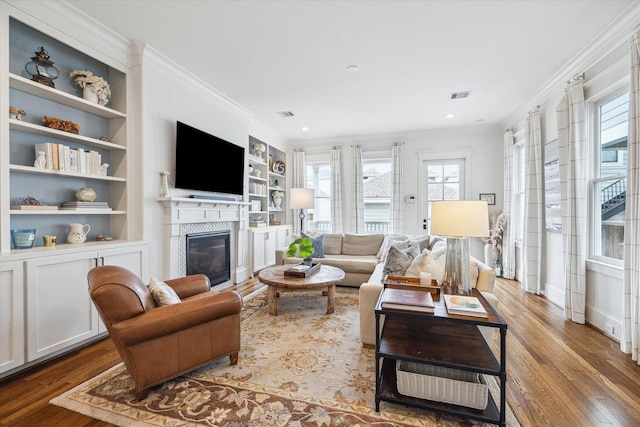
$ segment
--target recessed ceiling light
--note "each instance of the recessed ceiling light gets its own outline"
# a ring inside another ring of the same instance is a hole
[[[477,119],[476,121],[477,123],[481,123],[484,122],[484,119]]]
[[[455,117],[454,116],[453,114],[452,114],[448,114],[444,117],[448,119]]]
[[[305,132],[309,131],[309,128],[307,127],[302,127],[301,130]]]
[[[348,72],[357,72],[359,69],[360,68],[356,65],[350,65],[346,68]]]
[[[281,111],[276,113],[282,117],[293,117],[294,115],[295,114],[291,111]]]

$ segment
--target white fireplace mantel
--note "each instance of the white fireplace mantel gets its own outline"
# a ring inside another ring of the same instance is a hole
[[[231,232],[232,251],[236,255],[231,257],[231,284],[240,282],[249,277],[246,258],[247,248],[247,229],[248,207],[250,203],[244,202],[209,199],[166,197],[161,197],[156,200],[164,205],[164,215],[165,235],[168,251],[166,265],[169,269],[167,277],[178,277],[185,274],[184,247],[184,240],[188,230],[210,226],[214,228],[222,223],[233,225]]]

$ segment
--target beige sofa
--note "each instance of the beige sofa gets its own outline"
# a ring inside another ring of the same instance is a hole
[[[380,263],[379,252],[384,239],[384,234],[357,234],[325,233],[324,238],[324,258],[313,258],[314,263],[318,262],[324,265],[328,265],[340,268],[345,272],[345,278],[339,285],[344,286],[359,287],[364,283],[369,281],[376,268]],[[276,250],[276,265],[302,263],[302,258],[286,256],[287,247]]]
[[[345,273],[345,278],[339,285],[344,286],[359,287],[360,334],[362,345],[366,347],[375,346],[375,307],[383,287],[382,282],[384,278],[384,252],[392,242],[385,242],[385,234],[377,234],[361,235],[355,234],[325,233],[324,238],[324,258],[313,258],[313,262],[334,266],[342,269]],[[493,307],[497,309],[499,300],[493,295],[496,274],[492,268],[472,257],[470,261],[476,265],[477,275],[472,274],[472,286],[478,288]],[[302,257],[286,257],[287,248],[276,249],[276,265],[302,263]],[[444,251],[445,243],[441,238],[427,239],[429,249],[435,253]],[[405,236],[395,235],[390,239],[399,240],[406,238],[415,242],[423,241],[426,236]],[[480,327],[481,331],[487,340],[491,339],[493,334],[493,328]],[[444,269],[444,256],[438,260]]]

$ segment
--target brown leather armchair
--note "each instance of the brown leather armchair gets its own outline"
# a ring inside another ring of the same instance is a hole
[[[232,366],[237,363],[240,346],[240,313],[242,306],[242,297],[236,291],[228,290],[220,292],[211,291],[208,277],[200,274],[165,281],[181,299],[180,303],[158,307],[146,285],[133,272],[118,266],[98,266],[89,271],[88,278],[90,295],[127,369],[135,383],[135,394],[138,399],[145,399],[150,387],[164,382],[225,356],[229,356]]]

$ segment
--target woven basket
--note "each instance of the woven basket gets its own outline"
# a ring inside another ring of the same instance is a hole
[[[488,398],[488,387],[480,374],[472,372],[412,362],[397,360],[396,363],[398,392],[403,395],[429,400],[459,405],[482,410],[486,409]]]

